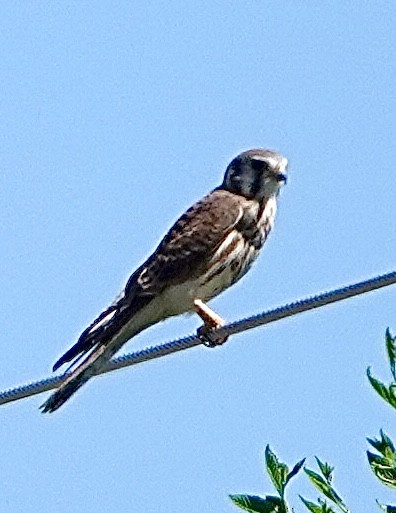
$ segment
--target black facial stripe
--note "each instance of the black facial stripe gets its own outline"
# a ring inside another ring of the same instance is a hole
[[[233,186],[237,188],[239,188],[239,185],[241,181],[241,168],[239,164],[239,162],[237,162],[233,167],[230,177],[230,181]]]
[[[268,168],[269,166],[267,161],[259,159],[252,158],[251,161],[251,167],[255,170],[257,171],[262,170],[260,171],[268,170]]]
[[[252,159],[251,162],[251,167],[256,171],[260,171],[261,167],[262,169],[263,162],[259,160],[255,159]]]
[[[239,171],[241,166],[241,161],[240,157],[237,157],[231,162],[230,167],[233,169]]]
[[[252,196],[255,197],[258,193],[261,188],[262,182],[262,175],[261,171],[257,170],[256,170],[255,174],[254,179],[251,184],[250,191],[249,191]]]

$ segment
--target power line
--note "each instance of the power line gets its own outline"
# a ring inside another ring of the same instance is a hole
[[[377,289],[385,287],[396,283],[396,271],[380,275],[373,278],[349,285],[300,300],[263,312],[253,316],[235,321],[215,330],[216,337],[222,337],[235,334],[288,317],[333,303]],[[164,356],[202,344],[202,341],[196,334],[182,338],[118,357],[110,361],[98,374],[102,374]],[[58,387],[69,374],[65,374],[48,378],[25,385],[12,388],[0,393],[0,405],[51,390]]]

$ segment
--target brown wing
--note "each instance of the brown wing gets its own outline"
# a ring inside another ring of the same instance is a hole
[[[98,345],[107,344],[133,316],[139,310],[146,305],[167,286],[172,286],[199,275],[207,270],[209,260],[230,232],[242,217],[243,212],[237,197],[224,190],[217,189],[195,204],[180,217],[166,235],[150,258],[132,274],[127,283],[124,291],[120,298],[102,313],[98,317],[81,335],[78,340],[55,364],[53,370],[57,369],[65,363],[75,359],[72,366],[84,355]]]
[[[175,285],[196,277],[207,271],[210,260],[220,245],[242,217],[243,211],[237,196],[221,189],[216,189],[194,205],[181,216],[163,239],[153,254],[129,280],[125,289],[125,295],[129,296],[129,291],[135,291],[138,287],[141,295],[154,295],[160,292],[165,287]]]

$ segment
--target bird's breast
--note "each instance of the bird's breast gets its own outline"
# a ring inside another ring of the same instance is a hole
[[[233,230],[228,234],[213,256],[207,271],[200,280],[196,289],[196,297],[207,300],[217,295],[240,279],[250,268],[257,257],[269,234],[272,229],[276,212],[276,198],[274,197],[268,200],[262,209],[257,202],[248,202],[244,209],[244,214]]]
[[[194,300],[199,299],[206,301],[216,296],[240,279],[249,270],[259,253],[272,228],[276,211],[276,198],[267,201],[264,207],[260,209],[259,203],[253,201],[247,202],[244,208],[244,214],[238,224],[225,236],[223,241],[214,253],[208,260],[205,270],[201,275],[174,286],[168,288],[161,293],[156,310],[162,311],[162,317],[167,317],[194,310]]]

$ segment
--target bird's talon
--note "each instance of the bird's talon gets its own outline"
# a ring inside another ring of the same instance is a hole
[[[204,302],[197,298],[194,302],[194,306],[197,313],[201,318],[204,322],[204,325],[200,327],[197,331],[197,335],[202,341],[205,346],[210,347],[215,347],[224,343],[228,338],[228,336],[224,337],[215,336],[217,335],[212,331],[224,325],[225,323],[223,319],[206,305]]]
[[[197,329],[197,335],[206,347],[213,348],[223,344],[227,341],[228,337],[221,337],[217,336],[213,329],[209,329],[206,325],[204,325]]]

